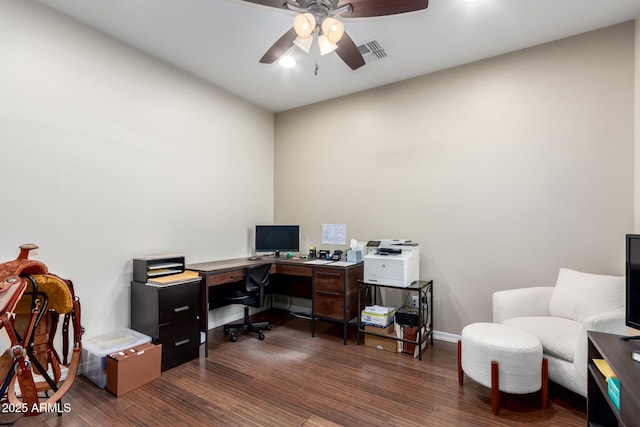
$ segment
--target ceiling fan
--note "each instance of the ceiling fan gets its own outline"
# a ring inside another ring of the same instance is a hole
[[[364,58],[353,41],[344,30],[344,25],[335,17],[344,18],[352,18],[373,17],[391,15],[426,9],[428,5],[428,0],[243,0],[248,2],[295,12],[294,25],[270,47],[260,60],[260,63],[271,64],[281,57],[294,45],[308,53],[316,38],[321,55],[334,51],[352,70],[356,70],[365,64]]]

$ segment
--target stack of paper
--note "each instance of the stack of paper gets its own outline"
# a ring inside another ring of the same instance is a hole
[[[393,311],[395,311],[395,308],[391,307],[387,307],[383,306],[374,305],[372,306],[365,306],[364,311],[370,314],[385,315]]]
[[[374,305],[375,306],[366,306],[364,310],[361,313],[361,322],[365,325],[377,326],[385,328],[394,323],[395,308],[391,307],[387,307]]]
[[[593,359],[593,361],[596,366],[605,378],[607,382],[610,378],[615,377],[615,374],[606,361],[607,360],[601,359]]]
[[[184,272],[177,274],[168,275],[159,277],[149,278],[148,282],[153,284],[168,285],[186,283],[195,281],[200,279],[199,275],[196,271],[185,270]]]

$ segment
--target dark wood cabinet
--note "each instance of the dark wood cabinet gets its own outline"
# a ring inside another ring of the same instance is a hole
[[[317,318],[342,322],[344,343],[346,344],[347,328],[349,322],[357,317],[358,309],[358,282],[363,276],[363,264],[358,264],[353,266],[339,267],[322,266],[313,268],[312,327],[312,335],[315,331],[313,320]]]
[[[339,320],[349,320],[354,318],[357,314],[357,280],[362,277],[362,273],[355,269],[350,270],[340,269],[322,268],[318,267],[314,269],[313,283],[314,289],[314,315],[330,319]]]
[[[344,275],[342,271],[336,270],[316,268],[314,272],[314,315],[339,320],[343,320],[344,306]]]
[[[200,334],[200,314],[201,278],[197,278],[174,284],[159,284],[135,280],[131,281],[131,328],[150,336],[154,343],[162,343],[162,363],[161,367],[163,371],[199,356]],[[134,259],[134,279],[147,279],[184,272],[184,257],[179,261],[175,259],[161,259],[157,257]],[[181,266],[176,264],[182,262]]]
[[[640,341],[623,341],[622,336],[598,332],[588,331],[588,391],[587,406],[588,426],[620,426],[635,427],[640,426],[640,363],[632,360],[632,351],[640,351]],[[604,359],[613,371],[620,382],[620,409],[615,406],[608,394],[608,386],[604,377],[594,363],[594,359]]]

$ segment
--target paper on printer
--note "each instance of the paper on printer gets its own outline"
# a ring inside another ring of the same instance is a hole
[[[369,241],[367,244],[367,253],[364,258],[364,281],[370,283],[399,287],[406,287],[419,280],[419,245],[410,240],[385,239],[381,240]]]

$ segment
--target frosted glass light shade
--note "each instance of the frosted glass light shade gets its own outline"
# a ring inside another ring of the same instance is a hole
[[[305,38],[296,37],[296,38],[293,42],[294,46],[295,45],[306,53],[309,53],[313,42],[313,37],[309,37]]]
[[[324,34],[327,38],[330,43],[335,44],[339,42],[342,37],[344,33],[344,25],[339,21],[335,19],[331,18],[326,18],[322,23],[322,30]]]
[[[318,43],[321,55],[325,55],[332,52],[337,49],[337,45],[335,43],[331,43],[325,35],[322,35],[318,37]]]
[[[298,37],[304,39],[308,38],[312,35],[316,25],[316,21],[314,16],[310,13],[303,13],[295,16],[294,21],[294,29]]]

